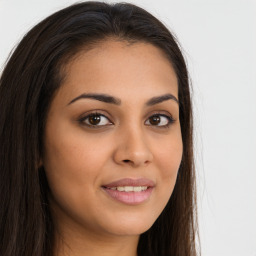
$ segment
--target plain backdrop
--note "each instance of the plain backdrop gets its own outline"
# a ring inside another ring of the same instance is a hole
[[[195,125],[195,147],[196,165],[198,177],[198,202],[202,252],[202,256],[256,256],[256,92],[256,1],[242,0],[151,0],[145,1],[127,1],[143,7],[159,18],[178,37],[188,64],[193,88],[193,94]],[[0,0],[0,63],[1,69],[9,53],[27,31],[44,17],[76,1],[68,0]]]

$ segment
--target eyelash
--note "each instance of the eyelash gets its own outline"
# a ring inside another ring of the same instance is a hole
[[[100,116],[105,118],[111,123],[109,125],[113,124],[109,119],[108,117],[107,117],[103,114],[99,112],[93,112],[83,117],[78,120],[82,125],[95,129],[98,129],[103,127],[107,125],[105,125],[92,125],[84,122],[88,119],[88,118],[96,116]],[[170,127],[170,125],[174,123],[175,121],[172,116],[167,115],[159,113],[154,113],[154,114],[150,116],[147,120],[154,117],[160,117],[158,116],[165,117],[167,119],[168,123],[165,125],[157,126],[159,125],[153,125],[151,126],[156,127],[162,129],[166,129]]]

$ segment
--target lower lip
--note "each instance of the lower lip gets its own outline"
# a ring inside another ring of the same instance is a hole
[[[151,194],[153,190],[153,187],[149,187],[149,188],[143,191],[139,192],[127,192],[109,189],[110,188],[103,188],[109,196],[116,200],[125,204],[132,205],[136,205],[141,204],[145,202],[149,199]]]

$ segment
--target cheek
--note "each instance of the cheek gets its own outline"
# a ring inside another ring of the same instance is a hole
[[[45,153],[43,159],[43,163],[49,185],[54,202],[61,208],[63,212],[67,212],[75,218],[78,218],[77,213],[81,212],[85,215],[87,205],[91,203],[90,198],[93,198],[100,177],[101,171],[108,156],[107,155],[106,148],[100,146],[91,139],[80,136],[77,133],[73,132],[62,131],[61,129],[57,131],[52,129],[46,135]],[[48,134],[52,136],[47,137]]]
[[[179,135],[175,136],[169,140],[163,142],[156,154],[157,156],[155,160],[159,170],[159,179],[161,180],[162,188],[163,186],[162,192],[164,197],[168,196],[169,197],[170,197],[176,182],[177,175],[181,161],[182,157],[183,149],[181,134],[177,134]]]
[[[49,136],[46,136],[46,140],[44,160],[45,165],[49,165],[49,169],[50,169],[54,172],[60,172],[64,174],[69,174],[74,177],[74,174],[81,175],[86,172],[87,175],[90,176],[91,172],[96,172],[99,168],[99,167],[106,157],[104,156],[107,154],[106,147],[102,147],[99,143],[95,143],[95,139],[91,136],[85,136],[83,132],[74,130],[69,131],[68,128],[64,129],[65,125],[61,125],[63,126],[59,126],[60,130],[51,129],[50,128],[48,132]]]
[[[52,194],[60,204],[66,204],[68,201],[79,208],[80,200],[87,202],[88,198],[92,197],[97,189],[101,176],[107,161],[110,159],[110,150],[111,144],[105,143],[105,141],[90,135],[86,137],[83,130],[69,129],[68,125],[60,125],[57,130],[53,128],[57,126],[49,126],[46,132],[46,136],[45,153],[43,159],[43,163],[48,181]]]
[[[177,173],[181,162],[182,154],[182,144],[179,146],[171,147],[167,148],[167,150],[160,152],[159,165],[161,165],[161,170],[162,170],[161,174],[164,177],[172,176]]]

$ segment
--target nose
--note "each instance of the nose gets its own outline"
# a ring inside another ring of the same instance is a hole
[[[144,137],[142,132],[138,129],[126,129],[118,139],[117,145],[116,149],[114,153],[114,160],[117,164],[122,165],[129,165],[133,167],[139,167],[145,165],[147,165],[153,161],[153,155],[148,144],[148,143]]]

